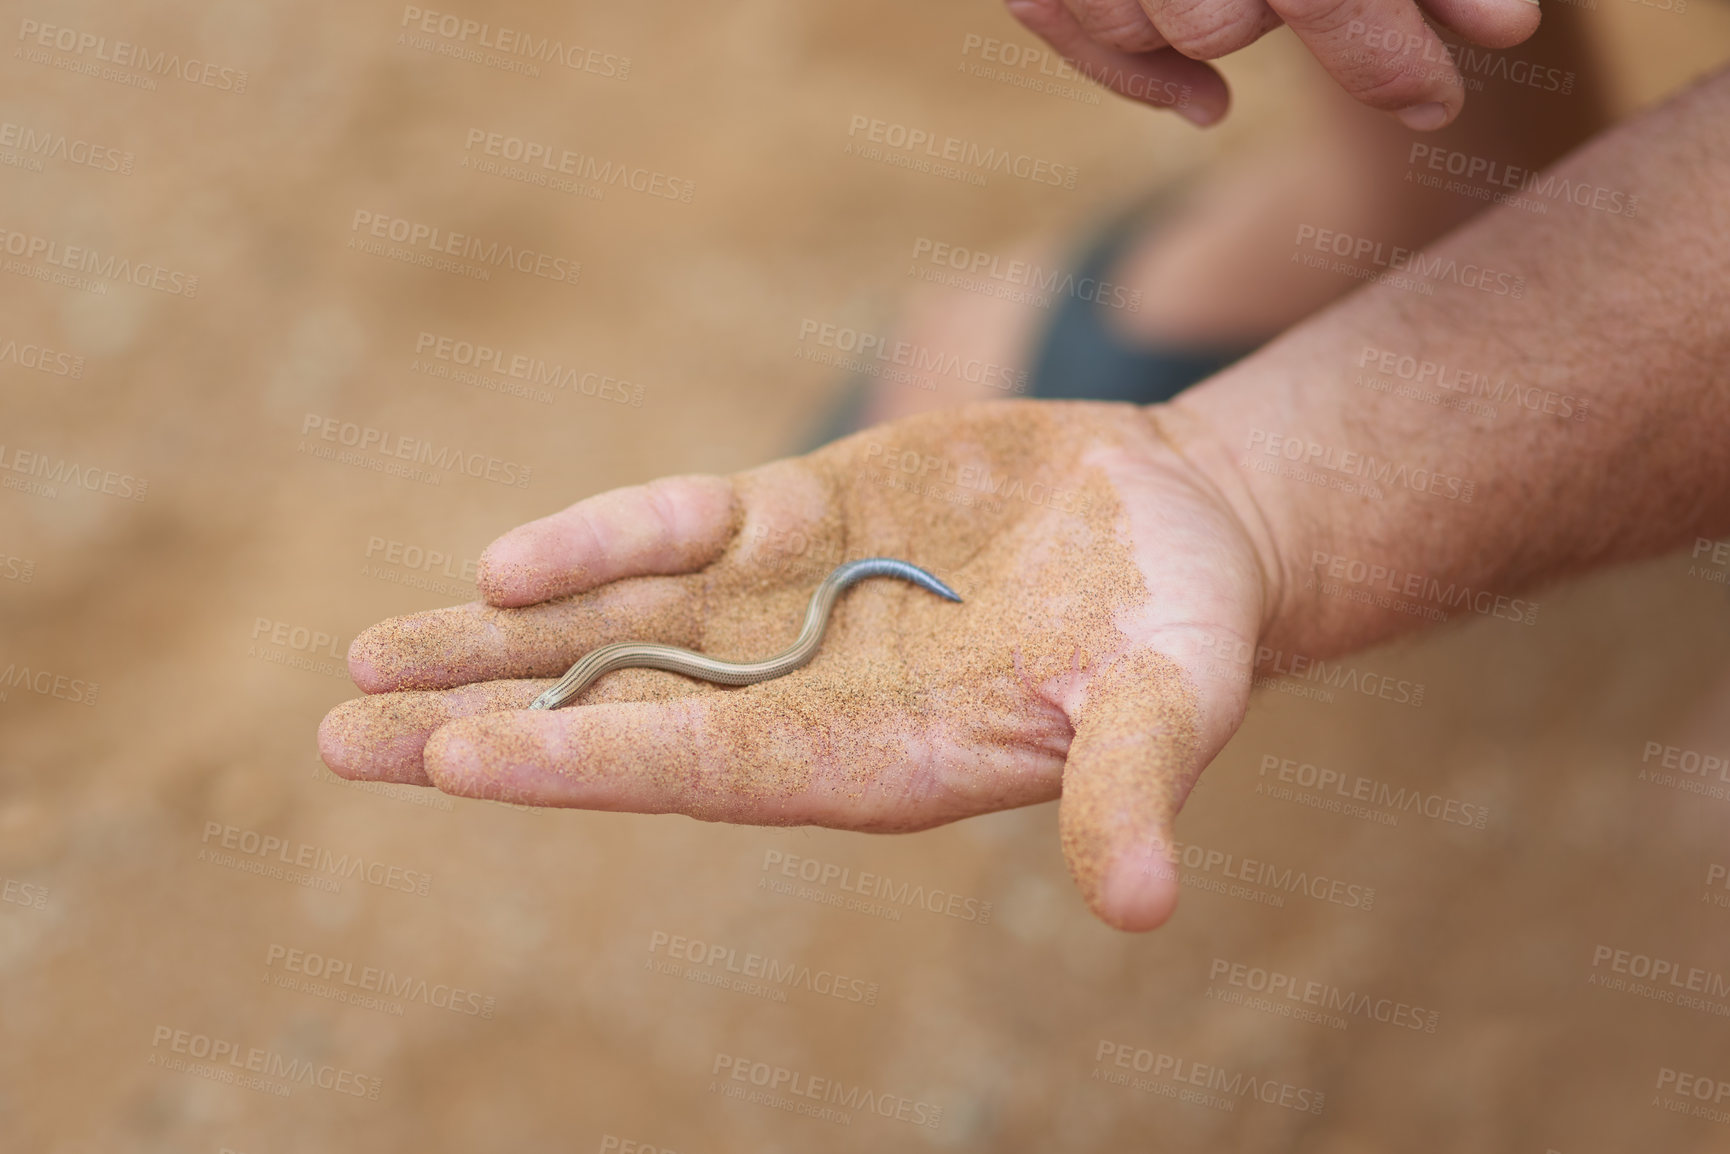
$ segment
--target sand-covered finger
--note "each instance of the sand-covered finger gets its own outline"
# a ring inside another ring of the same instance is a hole
[[[684,813],[698,818],[757,824],[818,824],[861,829],[911,829],[962,815],[943,804],[919,805],[930,793],[931,746],[906,719],[881,716],[877,724],[845,712],[827,711],[797,695],[712,691],[704,695],[665,703],[636,702],[467,718],[436,732],[426,746],[426,771],[439,788],[457,795],[528,804],[646,813]]]
[[[615,641],[648,640],[689,647],[700,629],[698,586],[683,578],[642,578],[622,582],[589,595],[520,609],[498,609],[478,602],[393,618],[364,630],[349,647],[348,664],[355,683],[367,693],[419,689],[439,689],[498,679],[558,676],[589,649]]]
[[[1149,653],[1120,659],[1093,677],[1075,717],[1075,733],[1065,766],[1059,816],[1060,841],[1069,868],[1087,903],[1101,919],[1121,930],[1144,931],[1163,924],[1175,909],[1179,884],[1172,838],[1172,823],[1198,771],[1197,695],[1177,665],[1161,655]]]
[[[328,712],[318,730],[319,751],[326,765],[340,777],[420,785],[433,784],[423,768],[423,749],[430,734],[455,719],[490,712],[524,709],[549,682],[527,680],[490,682],[444,691],[414,691],[385,693],[344,702]]]
[[[319,728],[319,749],[327,765],[341,777],[422,785],[433,785],[424,768],[423,751],[430,735],[450,722],[478,715],[524,710],[551,682],[547,680],[510,680],[477,683],[447,690],[381,693],[344,702],[328,714]],[[647,669],[626,669],[611,673],[580,695],[580,703],[663,702],[715,691],[706,684],[673,674]]]
[[[609,491],[581,501],[559,512],[515,528],[490,544],[480,560],[478,583],[484,599],[493,605],[518,607],[593,589],[628,576],[685,574],[700,569],[718,557],[734,534],[739,511],[729,478],[693,475],[663,478],[647,484]]]

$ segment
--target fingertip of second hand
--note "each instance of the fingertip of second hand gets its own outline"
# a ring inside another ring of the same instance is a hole
[[[1454,114],[1442,102],[1427,102],[1396,111],[1395,115],[1406,127],[1414,131],[1425,132],[1434,131],[1446,126],[1453,118]]]
[[[1186,101],[1173,105],[1166,106],[1193,125],[1199,128],[1208,128],[1218,123],[1224,117],[1225,107]]]

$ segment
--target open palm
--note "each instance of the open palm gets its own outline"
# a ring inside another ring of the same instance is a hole
[[[600,495],[505,534],[483,556],[480,583],[485,602],[398,618],[369,629],[350,647],[350,670],[368,696],[336,707],[319,730],[322,756],[342,776],[434,785],[450,793],[530,804],[689,815],[708,820],[903,832],[1061,796],[1060,825],[1067,861],[1092,909],[1116,927],[1145,930],[1168,918],[1177,896],[1170,824],[1195,778],[1237,727],[1248,699],[1251,653],[1264,617],[1266,576],[1246,525],[1161,431],[1160,411],[1096,403],[996,402],[882,425],[814,452],[731,477],[681,476]],[[729,690],[652,669],[611,672],[567,709],[529,712],[526,705],[583,652],[611,641],[658,640],[737,662],[767,658],[792,642],[812,589],[837,563],[877,554],[929,568],[964,597],[958,605],[896,580],[868,580],[842,596],[814,661],[781,679]]]

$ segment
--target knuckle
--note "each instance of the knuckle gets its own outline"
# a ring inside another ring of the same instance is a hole
[[[1140,53],[1153,51],[1166,45],[1166,40],[1150,22],[1144,21],[1104,30],[1095,37],[1107,45],[1129,53]]]
[[[1270,0],[1277,11],[1290,23],[1301,26],[1311,33],[1325,35],[1336,34],[1362,13],[1362,4],[1357,0]]]
[[[1193,2],[1171,4],[1160,12],[1160,26],[1166,40],[1181,53],[1195,59],[1213,59],[1228,55],[1248,46],[1260,37],[1269,25],[1265,17],[1268,11],[1258,0],[1246,4],[1238,0],[1197,0]]]
[[[615,550],[616,534],[606,518],[598,515],[593,509],[575,509],[573,515],[564,529],[578,555],[593,558],[603,558],[611,556]]]
[[[1138,4],[1132,0],[1082,0],[1076,5],[1075,15],[1083,27],[1095,41],[1126,52],[1139,53],[1153,50],[1166,45],[1166,40]]]
[[[645,514],[652,522],[658,537],[664,540],[675,541],[680,538],[684,519],[684,505],[676,488],[677,482],[670,478],[663,478],[645,484],[640,492]]]
[[[1431,99],[1452,70],[1441,56],[1439,63],[1415,49],[1435,37],[1419,21],[1414,32],[1404,29],[1398,20],[1375,24],[1373,11],[1361,0],[1268,0],[1277,14],[1302,34],[1323,66],[1355,100],[1379,109],[1402,109],[1421,99]],[[1368,24],[1384,33],[1374,43],[1353,33],[1354,24],[1360,32]]]
[[[1005,5],[1010,14],[1025,26],[1036,33],[1041,33],[1056,26],[1064,13],[1061,0],[1005,0]]]

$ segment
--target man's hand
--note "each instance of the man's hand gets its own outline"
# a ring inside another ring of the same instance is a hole
[[[1071,61],[1086,76],[1124,96],[1160,107],[1171,107],[1200,126],[1214,123],[1224,115],[1230,96],[1218,72],[1204,63],[1242,49],[1284,22],[1351,96],[1372,107],[1396,113],[1409,128],[1425,132],[1451,123],[1464,102],[1464,85],[1447,49],[1427,23],[1426,14],[1475,44],[1502,49],[1525,41],[1537,28],[1540,16],[1537,0],[1425,0],[1421,7],[1412,0],[1006,0],[1012,14]]]
[[[1170,916],[1177,894],[1170,825],[1195,779],[1238,726],[1248,701],[1251,654],[1280,579],[1263,537],[1185,456],[1175,422],[1161,431],[1159,411],[1100,404],[997,402],[878,427],[812,453],[732,477],[678,477],[600,495],[504,535],[482,557],[480,587],[486,602],[399,618],[367,630],[349,650],[352,676],[370,695],[335,708],[319,730],[322,756],[342,776],[433,785],[455,794],[542,805],[689,815],[708,820],[903,832],[1061,796],[1060,830],[1067,861],[1092,909],[1120,929],[1151,929]],[[813,586],[841,561],[872,555],[896,556],[932,570],[965,598],[957,605],[897,581],[869,580],[842,596],[815,660],[785,678],[728,690],[655,670],[609,673],[568,709],[530,712],[527,703],[587,649],[625,639],[674,643],[730,660],[763,659],[791,643]]]

